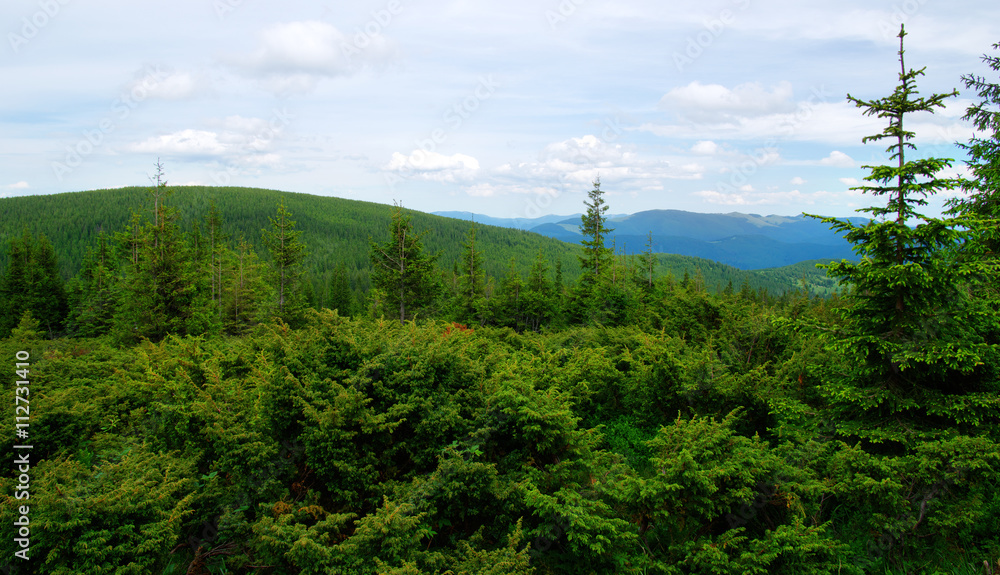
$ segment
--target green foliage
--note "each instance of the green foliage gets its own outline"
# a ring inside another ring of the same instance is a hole
[[[8,267],[0,278],[0,336],[8,336],[23,314],[30,311],[52,337],[61,331],[68,311],[67,298],[53,247],[44,235],[34,238],[25,227],[20,237],[11,239],[8,254]]]
[[[398,310],[398,316],[401,323],[415,314],[433,304],[438,294],[439,287],[434,277],[433,269],[437,256],[425,254],[421,236],[414,231],[410,221],[410,216],[404,214],[401,207],[397,205],[389,230],[390,239],[383,244],[369,240],[371,247],[372,278],[373,286],[384,293],[383,313],[392,313],[392,310]]]
[[[273,264],[273,283],[276,296],[276,310],[279,316],[286,321],[294,323],[298,321],[303,312],[303,308],[308,304],[308,299],[303,292],[302,263],[306,255],[304,245],[301,240],[302,232],[295,230],[295,222],[291,218],[291,214],[281,201],[275,217],[270,220],[270,229],[263,230],[264,241],[270,252]]]
[[[585,237],[581,242],[584,251],[579,257],[582,272],[581,285],[588,286],[599,278],[605,273],[608,262],[613,255],[613,249],[607,248],[605,244],[612,229],[608,229],[605,225],[608,207],[603,198],[604,193],[600,188],[600,180],[596,179],[593,184],[593,188],[588,194],[588,201],[584,202],[587,209],[585,214],[581,216],[580,233]]]
[[[856,242],[861,260],[830,265],[849,293],[824,300],[801,269],[775,271],[769,280],[706,262],[647,253],[641,259],[595,250],[598,265],[580,282],[560,263],[573,252],[485,226],[468,231],[442,223],[420,237],[410,223],[434,220],[373,206],[257,190],[200,189],[203,197],[167,193],[160,164],[150,193],[152,217],[122,218],[115,239],[99,233],[70,288],[69,338],[48,339],[34,307],[23,309],[0,344],[0,356],[23,362],[16,396],[30,399],[32,573],[544,574],[565,573],[972,573],[1000,556],[997,312],[988,214],[962,203],[960,218],[939,221],[915,213],[926,195],[955,183],[934,176],[947,160],[906,161],[905,114],[943,98],[914,99],[916,72],[905,72],[893,97],[860,103],[886,118],[899,166],[872,168],[871,189],[889,199],[869,225],[833,221]],[[23,233],[13,239],[5,290],[30,276],[56,278],[54,254]],[[277,198],[286,200],[273,220],[270,261],[259,261],[252,241],[230,242],[236,232],[259,229]],[[22,471],[0,475],[0,520],[13,525],[24,502],[14,496]],[[0,405],[3,450],[14,450],[18,400]],[[391,238],[384,244],[347,241],[388,222]],[[329,237],[318,232],[337,218],[320,204],[355,209]],[[374,265],[364,314],[349,312],[370,278],[357,261]],[[424,250],[423,241],[447,247],[445,273]],[[801,280],[801,289],[772,298],[769,289]],[[447,309],[432,299],[443,282],[451,291]],[[601,238],[599,182],[591,199]],[[12,558],[16,543],[5,537],[0,552]],[[302,216],[301,237],[289,217],[292,208]]]

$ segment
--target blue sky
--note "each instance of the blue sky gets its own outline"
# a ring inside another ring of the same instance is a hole
[[[922,94],[962,89],[962,74],[989,74],[980,59],[1000,38],[1000,2],[939,0],[808,2],[785,0],[726,0],[699,2],[568,0],[445,1],[407,0],[340,1],[188,0],[129,2],[106,0],[5,0],[0,10],[5,42],[0,48],[0,197],[147,184],[159,157],[171,184],[252,186],[404,205],[422,211],[467,210],[504,218],[580,212],[593,179],[599,175],[613,214],[655,209],[795,215],[804,212],[843,217],[877,201],[851,190],[867,173],[861,165],[886,162],[883,145],[861,145],[861,137],[880,131],[884,124],[865,116],[844,97],[877,98],[891,94],[899,72],[897,31],[906,23],[906,67],[928,67],[918,84]],[[974,133],[960,118],[975,94],[964,93],[937,113],[911,118],[919,154],[962,158],[954,145]]]

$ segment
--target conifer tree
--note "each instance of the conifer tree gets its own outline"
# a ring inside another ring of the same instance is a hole
[[[463,245],[463,250],[461,262],[459,269],[457,307],[458,316],[460,321],[481,320],[480,308],[485,288],[485,274],[482,259],[482,248],[476,246],[476,228],[474,222],[470,227]]]
[[[108,333],[111,329],[117,302],[118,276],[118,258],[109,242],[106,234],[101,230],[94,247],[88,248],[80,272],[70,283],[70,314],[68,330],[73,334],[85,337],[93,337]]]
[[[53,247],[44,234],[34,238],[25,227],[20,237],[13,238],[9,245],[7,270],[0,279],[0,337],[6,336],[18,323],[22,315],[28,311],[51,336],[62,330],[68,311],[68,304],[64,284],[58,270],[58,263]]]
[[[152,177],[153,187],[150,191],[154,208],[153,222],[143,225],[139,216],[134,213],[131,225],[118,236],[123,251],[127,256],[114,323],[115,338],[124,343],[144,337],[157,342],[170,333],[179,335],[207,333],[212,327],[210,301],[201,287],[205,280],[200,272],[194,246],[180,231],[177,211],[166,205],[165,198],[169,196],[168,183],[163,177],[162,164],[157,163],[157,173]]]
[[[962,76],[965,87],[975,91],[980,100],[969,106],[963,119],[971,122],[980,135],[976,135],[966,144],[959,144],[969,155],[968,165],[975,178],[969,185],[973,194],[968,198],[958,200],[953,203],[959,213],[972,213],[991,219],[1000,219],[1000,83],[974,74]],[[1000,56],[983,55],[982,59],[993,72],[1000,72]],[[1000,239],[994,236],[990,240],[990,248],[993,255],[997,256]],[[991,46],[996,50],[1000,50],[1000,42]]]
[[[242,236],[233,252],[227,252],[227,257],[232,261],[224,266],[229,276],[228,281],[224,281],[223,299],[225,320],[224,327],[227,333],[238,335],[265,318],[268,302],[271,298],[265,275],[265,266],[259,259],[252,246]]]
[[[524,312],[527,330],[538,331],[545,324],[551,321],[556,312],[555,301],[555,291],[552,283],[548,278],[548,264],[540,250],[529,272],[524,297]]]
[[[991,385],[983,360],[996,351],[971,330],[977,310],[965,287],[965,278],[981,274],[982,262],[954,257],[970,234],[970,220],[962,218],[934,218],[917,213],[929,195],[959,187],[962,181],[938,176],[953,160],[945,158],[910,159],[906,152],[915,149],[913,132],[905,129],[904,120],[914,113],[932,112],[957,91],[918,98],[915,80],[925,71],[905,69],[903,43],[905,32],[901,26],[899,57],[900,66],[899,83],[891,96],[867,101],[848,95],[848,99],[867,114],[888,120],[888,126],[880,133],[863,138],[863,143],[886,140],[893,165],[869,166],[868,185],[855,188],[877,197],[887,197],[886,205],[861,209],[875,218],[863,225],[831,218],[823,218],[852,243],[861,260],[855,264],[846,260],[825,265],[828,273],[850,286],[849,305],[842,309],[847,330],[833,344],[858,367],[845,377],[831,378],[825,392],[855,415],[843,428],[843,433],[875,443],[912,447],[916,441],[938,436],[941,418],[960,428],[970,422],[996,421],[994,401],[981,403],[996,386],[995,380]]]
[[[328,291],[329,295],[329,301],[327,307],[337,310],[339,315],[344,317],[352,315],[353,311],[353,294],[351,289],[350,280],[345,262],[341,261],[332,274]]]
[[[652,291],[654,284],[654,270],[656,263],[656,259],[653,252],[653,246],[652,231],[647,233],[647,240],[645,245],[645,249],[642,253],[640,259],[640,272],[642,281],[640,283],[644,286],[647,291]]]
[[[587,210],[581,217],[580,231],[584,238],[581,242],[583,249],[583,255],[579,256],[582,271],[581,284],[585,286],[592,285],[601,275],[606,272],[613,254],[613,249],[605,247],[605,241],[612,230],[605,226],[608,207],[603,198],[604,193],[600,188],[600,178],[593,182],[593,188],[588,194],[588,199],[585,203]]]
[[[526,328],[527,292],[523,279],[517,268],[515,259],[511,258],[507,272],[500,282],[497,294],[490,302],[491,316],[496,325],[512,328],[521,332]]]
[[[387,309],[398,309],[400,322],[403,323],[417,311],[432,304],[437,296],[440,287],[434,269],[437,256],[432,256],[425,253],[421,237],[413,230],[409,215],[404,214],[401,206],[397,205],[393,211],[391,223],[389,229],[390,239],[381,245],[370,239],[370,257],[372,265],[372,285],[385,295],[381,304]]]
[[[282,200],[279,205],[276,217],[270,218],[271,230],[264,230],[264,240],[271,252],[274,269],[274,283],[276,298],[276,313],[287,321],[298,318],[306,304],[303,293],[303,271],[302,267],[305,257],[305,247],[300,239],[302,232],[295,230],[295,221],[293,221]]]
[[[224,268],[223,264],[226,258],[228,236],[222,232],[222,218],[214,200],[205,219],[207,237],[208,267],[211,289],[210,296],[218,318],[223,316],[223,286]]]

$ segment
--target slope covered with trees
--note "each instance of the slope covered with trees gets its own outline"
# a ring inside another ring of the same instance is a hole
[[[25,230],[10,243],[8,270],[0,283],[14,327],[0,345],[20,381],[2,407],[4,450],[31,442],[30,466],[0,475],[0,523],[30,531],[26,550],[12,537],[0,538],[0,556],[32,573],[505,574],[605,573],[734,574],[991,573],[1000,567],[1000,267],[996,252],[997,84],[970,78],[983,101],[969,110],[982,133],[971,143],[974,181],[941,178],[951,159],[918,158],[909,118],[938,108],[948,95],[916,96],[920,72],[905,68],[901,28],[899,84],[888,98],[853,101],[888,125],[870,140],[888,140],[892,165],[874,165],[863,191],[876,199],[872,221],[831,221],[852,242],[859,259],[826,264],[845,289],[842,297],[816,298],[803,291],[773,297],[746,282],[711,292],[704,273],[669,274],[654,252],[625,256],[604,245],[606,204],[598,181],[588,195],[576,277],[563,271],[571,263],[537,248],[524,262],[511,258],[490,269],[488,226],[467,226],[455,237],[454,258],[443,260],[412,212],[386,211],[381,232],[362,243],[374,287],[353,315],[312,305],[311,282],[300,281],[317,249],[302,222],[321,216],[298,213],[292,196],[260,192],[272,202],[259,230],[260,248],[226,230],[224,208],[210,204],[185,226],[174,194],[160,176],[145,192],[152,208],[95,237],[60,306],[58,273],[47,237]],[[942,219],[919,215],[925,197],[960,185],[971,193]],[[341,260],[328,297],[344,302],[348,278]]]

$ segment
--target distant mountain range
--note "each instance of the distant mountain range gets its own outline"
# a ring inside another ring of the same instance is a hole
[[[614,230],[608,244],[627,254],[640,253],[646,249],[647,234],[652,233],[652,251],[710,259],[745,270],[785,266],[806,260],[851,259],[855,257],[848,242],[819,220],[802,216],[786,216],[733,213],[709,214],[672,210],[650,210],[628,215],[609,216],[607,225]],[[580,215],[566,216],[553,215],[540,218],[496,218],[468,212],[435,212],[436,215],[525,230],[572,243],[579,243],[582,237],[579,231]],[[866,218],[849,218],[856,223],[865,223]]]

